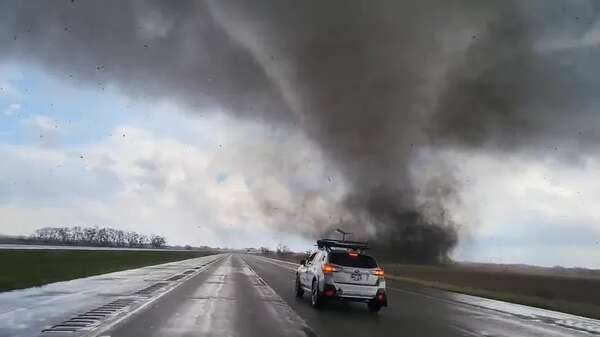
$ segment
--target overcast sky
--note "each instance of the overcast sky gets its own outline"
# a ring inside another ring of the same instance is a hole
[[[344,203],[348,194],[361,190],[364,166],[351,173],[341,164],[354,164],[335,143],[346,138],[325,138],[302,111],[306,95],[294,95],[294,88],[305,89],[280,74],[290,71],[284,62],[266,67],[260,39],[237,26],[238,22],[217,8],[210,13],[232,40],[238,39],[278,89],[280,102],[268,108],[284,105],[309,127],[296,127],[271,115],[267,108],[259,119],[231,112],[240,106],[226,101],[226,97],[189,93],[183,84],[173,84],[166,93],[153,86],[134,88],[113,72],[100,80],[84,72],[72,72],[51,54],[24,58],[14,56],[1,59],[0,71],[0,234],[26,235],[43,226],[98,225],[167,236],[168,243],[242,248],[286,244],[298,252],[311,248],[314,236],[322,226],[318,221],[329,221],[329,227],[353,214]],[[376,183],[400,184],[410,180],[416,201],[426,204],[431,194],[427,191],[434,181],[451,179],[454,192],[440,204],[448,212],[446,222],[455,224],[460,238],[451,255],[455,260],[592,267],[600,269],[600,218],[597,203],[600,198],[600,162],[593,145],[575,142],[547,143],[554,136],[562,140],[564,128],[554,128],[551,121],[539,127],[550,129],[549,135],[530,139],[538,143],[533,151],[523,145],[498,151],[495,146],[441,146],[437,143],[416,141],[416,145],[410,144],[410,157],[398,155],[403,162],[396,172],[385,170]],[[583,50],[600,42],[596,23],[573,39],[543,39],[538,50]],[[142,14],[137,34],[150,41],[166,37],[174,24],[150,9]],[[598,106],[595,98],[582,108],[592,111],[578,122],[594,130]],[[581,73],[572,63],[569,69],[584,87],[596,68]],[[566,125],[570,123],[566,114],[548,116]],[[494,137],[510,142],[511,134],[494,133]],[[260,89],[268,90],[270,81],[260,82]],[[252,94],[247,99],[272,99]],[[243,72],[241,82],[254,75]],[[9,43],[22,38],[11,34]],[[468,30],[469,44],[476,37]],[[454,53],[465,45],[451,47]],[[397,171],[401,178],[390,180]],[[143,74],[136,81],[147,81]],[[99,63],[97,73],[106,65]],[[539,109],[539,100],[531,106]],[[379,171],[377,165],[367,167]]]
[[[263,175],[274,170],[261,167],[260,162],[273,165],[272,156],[290,154],[280,171],[293,170],[297,184],[321,185],[325,194],[333,198],[337,192],[336,173],[323,162],[317,150],[299,134],[292,134],[257,124],[232,120],[221,114],[207,111],[206,116],[192,115],[166,101],[158,103],[130,99],[114,89],[80,88],[71,79],[52,76],[37,66],[16,63],[0,67],[1,104],[0,153],[2,157],[0,195],[0,233],[27,235],[40,226],[53,225],[109,225],[119,228],[166,235],[171,244],[185,244],[240,247],[285,243],[298,250],[310,248],[311,243],[292,231],[274,231],[252,197],[252,189],[265,188],[278,200],[292,199],[294,191],[284,173],[279,176]],[[494,157],[453,152],[424,154],[422,160],[455,167],[462,186],[463,207],[456,215],[465,228],[454,258],[473,261],[530,263],[534,264],[600,267],[600,219],[596,203],[600,196],[600,164],[594,159],[567,167],[559,162],[537,161],[512,156]],[[424,177],[431,173],[422,170],[418,175]]]

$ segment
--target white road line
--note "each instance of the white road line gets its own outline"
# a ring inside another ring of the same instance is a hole
[[[284,260],[277,259],[268,257],[260,256],[262,258],[268,259],[274,261],[280,262],[286,264],[298,267],[300,265],[297,263],[292,262]]]
[[[176,284],[172,287],[161,293],[129,312],[115,319],[115,320],[100,326],[97,329],[93,330],[86,334],[81,335],[81,337],[98,337],[113,328],[113,327],[129,318],[135,314],[140,312],[147,307],[156,301],[188,281],[193,277],[204,271],[217,262],[223,259],[224,255],[220,257],[216,258],[195,273],[192,274],[183,281]]]
[[[320,336],[310,327],[306,321],[291,308],[283,299],[246,261],[242,258],[241,260],[256,278],[260,280],[265,286],[268,290],[270,294],[269,295],[277,299],[277,301],[281,307],[277,308],[271,308],[274,309],[280,310],[284,308],[288,315],[290,320],[298,322],[302,327],[301,331],[305,336],[316,337]],[[280,315],[283,313],[280,311],[274,311],[273,314],[276,315]]]
[[[233,287],[223,280],[232,277],[235,271],[232,265],[232,255],[228,255],[220,265],[213,270],[202,283],[199,283],[191,296],[190,300],[182,299],[175,314],[157,328],[158,336],[181,336],[191,332],[199,336],[224,336],[233,337],[244,336],[237,330],[235,325],[237,312],[234,305],[231,301],[222,300],[228,298],[234,298]]]
[[[290,262],[274,259],[260,256],[252,256],[255,257],[259,260],[275,265],[279,267],[293,271],[296,271],[299,264],[295,264]],[[278,262],[284,262],[291,265],[294,265],[294,267],[290,267],[282,265]]]
[[[432,300],[440,301],[454,305],[460,305],[467,307],[481,309],[496,313],[498,318],[503,317],[511,317],[507,322],[518,325],[522,325],[521,321],[523,316],[528,316],[527,322],[538,322],[541,326],[535,326],[528,323],[527,327],[536,329],[543,332],[548,333],[547,326],[561,327],[569,331],[573,331],[581,333],[590,333],[597,334],[600,330],[600,321],[594,320],[589,318],[532,307],[519,304],[501,301],[468,295],[449,292],[447,293],[453,296],[459,296],[462,298],[450,299],[446,299],[408,290],[391,287],[387,288],[391,290],[418,296]],[[561,333],[564,336],[572,336],[572,333],[563,333],[555,329],[550,329],[553,334]],[[571,321],[562,320],[555,317],[550,317],[554,315],[572,318]],[[532,311],[528,315],[524,315],[518,311],[524,309]],[[492,303],[499,303],[505,306],[502,308],[494,307]],[[473,303],[466,300],[471,298],[480,302]],[[515,321],[514,317],[521,318]],[[544,313],[550,314],[548,317]]]
[[[461,332],[465,335],[479,337],[483,336],[482,335],[472,331],[468,330],[456,325],[450,324],[449,326]]]
[[[412,291],[393,287],[387,287],[387,289],[391,290],[405,293],[422,297],[430,299],[444,302],[454,304],[458,303],[462,303],[463,302],[454,301],[442,298],[424,294],[422,293]]]

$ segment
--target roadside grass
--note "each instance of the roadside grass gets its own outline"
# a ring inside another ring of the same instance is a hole
[[[596,278],[556,276],[549,275],[529,274],[521,272],[499,271],[482,271],[475,267],[453,266],[429,266],[388,264],[383,266],[390,284],[405,282],[448,291],[494,299],[557,311],[593,318],[600,319],[600,279]]]
[[[204,256],[213,254],[212,252],[174,251],[121,251],[101,250],[97,251],[91,250],[0,250],[0,292],[37,286],[59,281],[63,281],[129,269]]]

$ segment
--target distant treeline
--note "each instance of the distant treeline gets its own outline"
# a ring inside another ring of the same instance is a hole
[[[23,240],[30,242],[49,244],[68,245],[83,245],[109,247],[118,247],[145,248],[143,247],[162,248],[166,246],[166,240],[163,236],[155,235],[146,235],[131,231],[126,231],[105,227],[100,227],[96,226],[90,227],[72,226],[74,227],[46,227],[38,229],[29,237]]]

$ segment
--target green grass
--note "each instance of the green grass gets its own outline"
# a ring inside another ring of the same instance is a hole
[[[0,264],[1,268],[0,279],[0,291],[5,291],[43,285],[48,283],[73,279],[123,270],[164,263],[193,258],[212,254],[211,252],[175,251],[136,251],[52,250],[2,250],[0,254]]]

